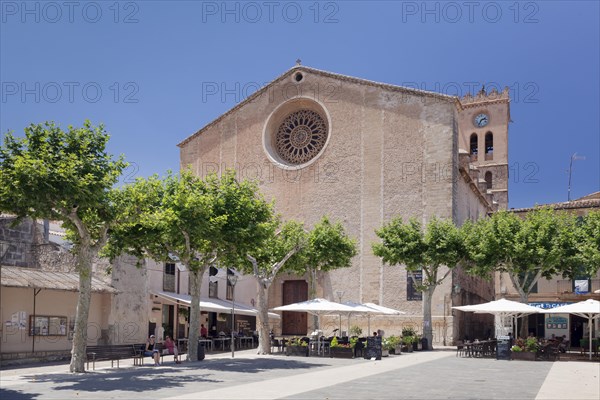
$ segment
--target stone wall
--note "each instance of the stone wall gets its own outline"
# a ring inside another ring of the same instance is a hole
[[[372,253],[371,246],[377,239],[374,230],[398,215],[406,219],[413,217],[425,223],[433,216],[458,220],[486,215],[476,194],[462,183],[458,170],[459,128],[455,101],[414,92],[409,93],[383,85],[361,83],[303,69],[303,80],[295,86],[294,93],[301,93],[302,101],[314,103],[323,110],[330,123],[330,134],[324,151],[313,163],[302,168],[285,168],[270,160],[264,145],[265,136],[269,133],[269,120],[292,101],[279,88],[291,84],[295,71],[275,82],[266,90],[269,95],[260,95],[227,113],[181,144],[181,168],[190,167],[200,176],[234,167],[241,178],[255,178],[268,201],[274,198],[277,210],[284,218],[303,221],[309,229],[324,215],[342,223],[350,236],[356,239],[359,251],[350,268],[326,273],[319,282],[318,295],[338,301],[337,291],[343,292],[342,301],[372,302],[406,311],[410,318],[422,318],[422,301],[406,301],[406,270],[401,266],[387,267]],[[448,279],[435,291],[432,312],[436,320],[452,326],[452,280]],[[273,284],[269,304],[274,307],[282,302],[281,284]],[[316,88],[332,88],[335,95],[322,97]],[[392,330],[401,329],[401,321],[382,324]],[[437,338],[453,336],[451,328],[449,334],[438,333]]]
[[[37,225],[33,221],[28,219],[13,227],[15,217],[3,216],[0,219],[0,261],[2,265],[22,267],[27,267],[36,266],[38,262],[36,251],[37,245],[41,243],[41,236]]]

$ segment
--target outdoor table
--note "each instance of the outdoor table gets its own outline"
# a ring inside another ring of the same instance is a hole
[[[199,344],[212,351],[212,344],[213,344],[212,340],[208,339],[200,339],[198,340]]]
[[[309,354],[315,354],[315,352],[317,356],[325,356],[325,353],[329,354],[330,350],[330,342],[326,341],[321,338],[317,338],[319,339],[313,340],[311,339],[309,343]]]
[[[217,348],[219,347],[217,343],[220,342],[221,344],[221,346],[220,346],[222,350],[226,350],[225,349],[226,342],[230,342],[231,338],[227,337],[222,337],[224,338],[213,338],[212,340],[214,344],[215,348]]]
[[[250,343],[253,349],[254,345],[254,338],[250,336],[251,337],[247,337],[246,336],[242,337],[238,337],[239,342],[239,346],[241,348],[244,343],[247,348]]]

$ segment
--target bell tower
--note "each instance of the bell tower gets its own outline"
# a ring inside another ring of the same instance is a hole
[[[510,105],[509,90],[507,86],[500,94],[496,89],[492,89],[488,94],[484,87],[474,96],[468,94],[459,100],[458,126],[459,132],[459,148],[461,152],[469,154],[470,168],[473,177],[477,182],[480,191],[490,199],[495,209],[507,209],[508,205],[508,125],[510,121]]]

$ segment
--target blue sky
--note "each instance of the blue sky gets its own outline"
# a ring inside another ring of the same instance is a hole
[[[179,169],[179,152],[176,144],[242,100],[256,87],[264,85],[294,65],[297,57],[307,66],[376,81],[462,95],[485,84],[487,88],[509,86],[512,95],[511,112],[513,123],[509,126],[510,207],[524,207],[539,203],[566,201],[569,160],[573,153],[586,157],[573,162],[571,198],[577,198],[600,189],[600,2],[534,1],[425,2],[421,1],[269,1],[246,2],[198,1],[90,1],[0,1],[0,135],[12,130],[19,133],[30,123],[53,120],[63,125],[80,125],[85,118],[104,123],[111,134],[110,152],[124,154],[133,165],[126,171],[123,180]],[[207,92],[217,87],[218,93]]]

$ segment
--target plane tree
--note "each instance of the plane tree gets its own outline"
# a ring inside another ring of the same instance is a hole
[[[580,273],[596,273],[598,266],[583,264],[584,259],[581,252],[582,228],[573,215],[562,212],[557,212],[549,208],[539,208],[530,212],[523,218],[511,212],[505,211],[496,212],[489,217],[464,226],[462,231],[468,256],[465,265],[468,273],[490,279],[497,272],[507,274],[521,301],[527,304],[529,296],[542,278],[549,279],[556,275],[571,278]],[[525,319],[520,335],[527,335],[528,326]],[[593,252],[587,252],[591,256]]]
[[[68,126],[65,131],[53,122],[33,124],[25,128],[25,137],[16,137],[9,131],[0,149],[0,210],[16,215],[17,222],[25,218],[58,220],[62,222],[73,245],[72,249],[79,278],[78,297],[69,370],[73,372],[85,372],[87,327],[91,297],[92,263],[106,243],[108,230],[120,214],[112,199],[113,187],[127,164],[121,156],[115,160],[106,150],[109,136],[102,125],[94,126],[87,119],[81,127]]]
[[[442,220],[434,217],[423,227],[421,223],[413,218],[406,222],[400,217],[396,217],[375,232],[381,241],[372,245],[373,253],[382,258],[383,262],[391,266],[404,265],[414,283],[417,290],[423,292],[423,334],[427,339],[430,347],[433,337],[431,308],[433,295],[436,288],[464,258],[465,254],[459,229],[449,220]],[[418,283],[415,277],[415,272],[422,272],[422,283]]]
[[[169,173],[163,180],[155,176],[145,179],[139,179],[121,189],[120,194],[121,207],[127,215],[137,215],[136,219],[128,219],[111,231],[108,253],[112,257],[125,252],[135,255],[141,260],[147,257],[159,261],[178,261],[189,271],[191,300],[188,356],[191,361],[196,361],[200,322],[200,292],[203,276],[208,267],[215,264],[220,256],[226,260],[229,255],[247,251],[263,239],[264,230],[261,225],[269,222],[272,216],[271,206],[259,195],[256,185],[247,181],[239,182],[232,171],[220,176],[210,175],[203,179],[188,171],[182,171],[179,176]]]

